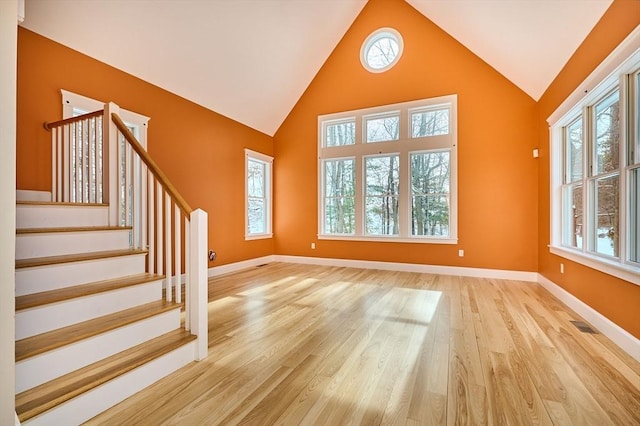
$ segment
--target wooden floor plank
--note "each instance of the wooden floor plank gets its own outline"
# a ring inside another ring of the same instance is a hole
[[[89,425],[206,424],[397,424],[418,425],[441,424],[638,424],[640,393],[640,365],[600,334],[584,335],[567,321],[581,318],[536,284],[505,280],[454,277],[414,273],[277,263],[209,280],[209,358],[181,370],[89,421]]]

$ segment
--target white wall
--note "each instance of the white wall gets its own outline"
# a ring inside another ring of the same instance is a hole
[[[14,425],[15,394],[14,389],[15,375],[14,371],[15,347],[14,341],[15,297],[15,209],[16,180],[15,176],[16,160],[16,81],[18,0],[0,0],[0,202],[0,262],[0,425]]]

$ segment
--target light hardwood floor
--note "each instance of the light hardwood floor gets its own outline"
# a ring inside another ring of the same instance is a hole
[[[193,363],[88,422],[92,424],[160,425],[257,424],[311,425],[376,424],[415,425],[444,424],[477,424],[640,425],[640,365],[601,334],[583,334],[569,322],[582,319],[536,284],[513,281],[275,263],[209,281],[209,356],[205,361]]]

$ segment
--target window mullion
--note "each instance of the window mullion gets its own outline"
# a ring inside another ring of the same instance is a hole
[[[631,228],[627,218],[632,216],[627,214],[627,204],[631,199],[627,183],[627,172],[629,161],[628,155],[630,151],[626,148],[632,143],[632,126],[633,120],[631,116],[632,109],[629,103],[634,99],[631,90],[633,86],[629,81],[628,75],[621,75],[620,79],[619,94],[619,133],[619,189],[619,222],[618,226],[619,230],[618,244],[619,256],[621,262],[625,264],[628,260],[628,236]]]
[[[410,236],[411,222],[411,200],[410,189],[411,185],[410,168],[410,162],[408,152],[406,149],[402,149],[399,153],[399,192],[398,196],[399,202],[398,214],[399,226],[399,236],[402,238],[407,238]]]

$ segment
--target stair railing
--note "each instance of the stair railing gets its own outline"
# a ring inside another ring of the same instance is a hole
[[[102,110],[50,123],[45,123],[44,128],[52,132],[52,201],[57,202],[83,203],[98,204],[103,203],[104,189],[104,183],[103,178],[106,171],[104,167],[102,142],[103,120],[104,112]]]
[[[204,359],[208,353],[207,274],[207,213],[200,209],[193,210],[142,146],[119,116],[119,106],[109,102],[103,110],[51,123],[45,123],[45,128],[52,131],[52,201],[96,204],[109,203],[109,225],[132,227],[131,244],[134,248],[148,249],[147,272],[164,276],[164,298],[182,304],[182,290],[184,282],[185,328],[197,337],[196,360]]]

